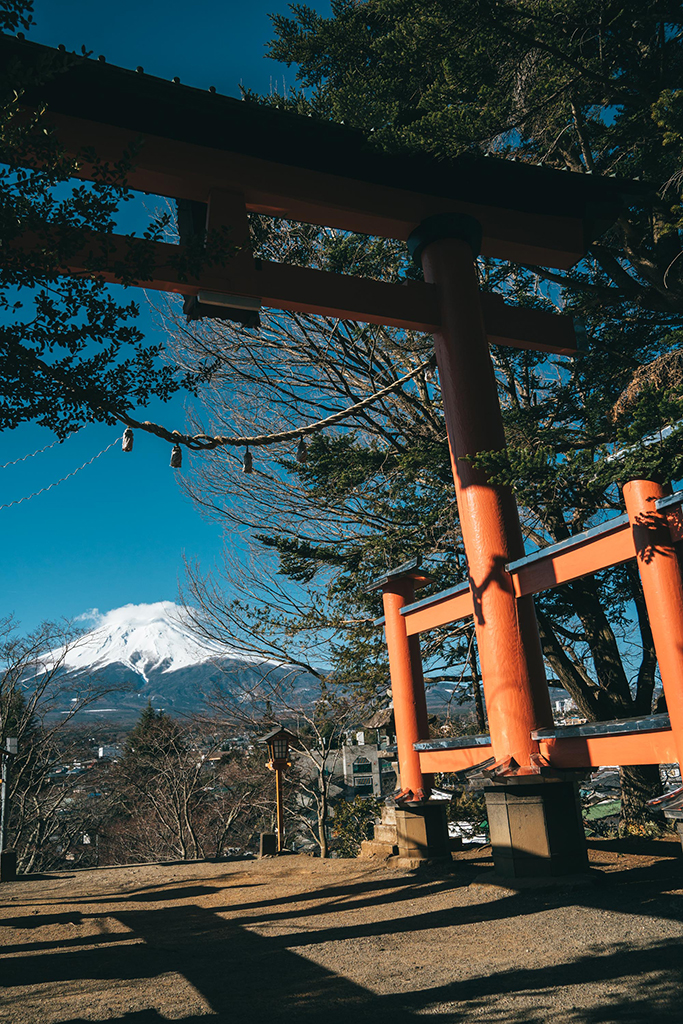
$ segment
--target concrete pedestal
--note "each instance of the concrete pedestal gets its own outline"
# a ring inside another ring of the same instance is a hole
[[[511,878],[548,877],[579,874],[589,869],[577,785],[575,781],[538,781],[494,783],[485,789],[485,795],[496,876]]]
[[[397,836],[396,809],[393,803],[390,805],[384,804],[381,809],[381,823],[375,824],[373,839],[361,841],[361,850],[359,856],[363,858],[379,858],[386,861],[390,858],[397,857],[399,853]]]
[[[0,856],[0,882],[15,881],[17,877],[16,870],[16,852],[13,850],[5,850]]]
[[[677,831],[682,845],[683,847],[683,821],[678,821],[677,824]]]
[[[683,808],[677,808],[675,809],[664,812],[665,818],[675,823],[675,826],[683,848]]]
[[[266,856],[274,856],[278,854],[277,843],[277,835],[274,833],[260,833],[259,852],[259,858]]]
[[[426,861],[437,860],[451,860],[445,802],[439,801],[417,804],[410,808],[396,807],[397,844],[400,858],[405,861],[415,862],[415,866]]]

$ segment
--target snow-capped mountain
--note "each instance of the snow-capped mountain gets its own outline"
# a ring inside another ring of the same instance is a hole
[[[78,713],[78,721],[93,718],[102,722],[131,725],[148,702],[172,715],[182,716],[199,712],[226,713],[237,703],[263,707],[268,697],[275,714],[279,714],[277,692],[281,686],[290,698],[279,707],[293,706],[315,700],[319,692],[315,681],[305,673],[213,643],[200,641],[184,622],[183,609],[170,601],[147,604],[130,604],[102,614],[95,609],[79,618],[93,623],[93,628],[66,650],[55,650],[47,660],[61,664],[55,713],[64,714],[94,686],[102,695]],[[441,712],[450,695],[449,687],[438,687],[429,692],[428,702],[431,709]],[[550,690],[553,700],[566,695],[563,690]],[[462,711],[470,710],[470,705],[463,705]]]
[[[169,713],[185,715],[213,709],[221,692],[230,701],[248,701],[258,695],[271,696],[273,681],[280,679],[295,687],[299,700],[305,700],[313,679],[298,671],[293,680],[291,668],[212,643],[199,640],[184,621],[183,608],[170,602],[158,602],[150,604],[127,605],[102,614],[95,610],[80,618],[94,622],[94,627],[68,648],[54,651],[51,657],[60,663],[59,680],[59,712],[65,713],[72,702],[82,696],[85,688],[95,686],[103,695],[79,714],[109,721],[127,721],[136,717],[148,701]]]
[[[97,612],[89,613],[96,621],[96,626],[65,653],[64,667],[73,672],[98,671],[112,665],[123,666],[149,683],[149,675],[172,672],[213,661],[217,658],[235,656],[237,652],[229,651],[215,643],[201,642],[189,632],[188,626],[183,624],[183,609],[171,602],[157,602],[152,604],[126,605],[101,615]]]

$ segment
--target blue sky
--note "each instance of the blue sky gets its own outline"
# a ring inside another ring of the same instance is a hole
[[[34,0],[35,27],[28,38],[54,46],[62,43],[70,50],[85,46],[96,55],[103,54],[111,64],[132,68],[142,65],[147,73],[170,79],[177,75],[184,83],[202,88],[214,85],[220,93],[238,96],[240,82],[260,92],[268,92],[272,80],[282,86],[282,77],[294,84],[294,71],[265,57],[265,46],[273,34],[268,13],[288,13],[288,4],[282,0],[211,0],[118,0],[114,3],[99,3],[94,0]],[[307,0],[307,5],[322,13],[330,13],[329,0]]]
[[[138,431],[133,454],[123,454],[118,445],[73,478],[46,493],[0,512],[3,547],[0,572],[0,616],[14,614],[25,628],[34,628],[42,619],[73,618],[94,607],[104,611],[124,604],[176,599],[183,554],[208,566],[219,557],[223,544],[236,544],[236,538],[222,536],[219,526],[204,521],[179,489],[176,473],[169,468],[169,445]],[[143,65],[148,73],[202,87],[214,84],[219,92],[238,96],[240,83],[264,93],[274,84],[294,83],[294,72],[265,58],[265,45],[272,35],[268,13],[288,10],[282,0],[251,0],[250,4],[212,1],[189,5],[175,0],[117,0],[117,4],[99,4],[89,0],[35,0],[35,26],[28,38],[51,45],[65,44],[68,49],[80,49],[81,44],[124,68]],[[36,491],[79,467],[120,434],[118,428],[92,424],[58,447],[0,472],[0,506]],[[21,457],[55,440],[50,432],[31,425],[0,435],[0,465]],[[176,426],[183,416],[183,398],[149,407],[149,417]],[[159,337],[143,301],[140,325],[149,339]],[[309,0],[309,6],[328,14],[330,0]]]

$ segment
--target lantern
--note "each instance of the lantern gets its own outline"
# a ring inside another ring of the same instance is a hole
[[[285,768],[288,763],[288,752],[291,741],[296,741],[296,737],[280,725],[264,736],[258,741],[267,744],[270,761],[270,766],[276,769],[279,767]]]
[[[276,773],[277,848],[278,853],[282,851],[284,843],[284,815],[283,778],[284,770],[288,765],[287,755],[290,743],[298,738],[280,725],[258,740],[267,745],[270,759],[267,766]]]

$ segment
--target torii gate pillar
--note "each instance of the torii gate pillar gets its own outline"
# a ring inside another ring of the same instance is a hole
[[[536,729],[552,727],[553,721],[532,595],[517,598],[506,564],[525,555],[515,498],[509,488],[492,483],[485,471],[472,465],[471,458],[481,452],[500,451],[506,444],[493,366],[484,327],[475,261],[481,242],[481,226],[468,215],[450,214],[427,218],[407,240],[413,257],[422,267],[426,281],[438,287],[442,327],[434,337],[459,515],[474,605],[474,617],[493,752],[497,759],[512,757],[523,770],[539,747],[530,734]],[[569,873],[586,869],[585,844],[574,784],[528,775],[503,780],[486,791],[492,845],[497,873],[509,876]]]
[[[512,756],[522,767],[530,764],[530,755],[539,749],[530,732],[553,724],[533,597],[516,598],[511,577],[504,566],[525,554],[515,499],[510,488],[491,483],[486,473],[468,461],[479,453],[504,449],[505,439],[493,367],[484,328],[475,262],[481,240],[481,226],[470,216],[455,214],[428,218],[410,236],[409,243],[414,259],[421,262],[426,282],[435,284],[439,291],[442,328],[434,337],[458,508],[474,604],[474,619],[494,755],[498,758]]]
[[[624,502],[633,528],[637,563],[641,579],[672,731],[675,738],[679,763],[683,768],[683,574],[665,515],[657,511],[656,502],[665,496],[665,489],[657,481],[637,479],[626,483],[623,488]]]
[[[434,776],[424,777],[420,767],[419,755],[413,748],[414,743],[429,737],[428,715],[418,636],[407,636],[405,620],[400,609],[414,600],[416,572],[401,574],[389,576],[382,584],[383,603],[385,615],[385,630],[390,670],[398,751],[400,782],[401,789],[411,800],[420,802],[428,798]]]

